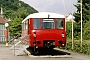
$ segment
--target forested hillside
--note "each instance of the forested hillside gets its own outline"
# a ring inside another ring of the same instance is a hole
[[[17,0],[0,0],[0,3],[4,10],[4,13],[5,17],[12,18],[13,16],[14,15],[22,15],[22,11],[23,12],[25,16],[22,17],[23,18],[25,18],[26,14],[27,15],[31,13],[37,12],[37,10],[36,10],[32,7],[27,4],[24,3],[24,2]],[[18,11],[18,14],[17,13]]]
[[[34,9],[34,8],[23,2],[18,0],[0,0],[1,7],[0,5],[0,7],[4,8],[3,9],[5,19],[6,18],[10,18],[11,20],[9,23],[9,28],[8,28],[10,32],[11,37],[12,36],[16,36],[21,34],[21,29],[22,29],[21,25],[21,21],[28,15],[32,13],[38,12],[38,11]]]

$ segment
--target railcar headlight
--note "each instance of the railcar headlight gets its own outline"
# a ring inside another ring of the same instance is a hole
[[[65,36],[63,32],[62,35],[63,39]]]
[[[36,32],[34,32],[33,37],[36,38]]]

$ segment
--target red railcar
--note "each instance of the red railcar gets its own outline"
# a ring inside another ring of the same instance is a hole
[[[65,46],[66,44],[66,28],[65,24],[66,26],[65,19],[64,15],[59,14],[55,13],[43,12],[39,12],[41,13],[37,13],[31,14],[25,18],[22,22],[22,40],[31,47],[35,48],[34,49],[34,53],[38,48],[53,48],[59,46]]]

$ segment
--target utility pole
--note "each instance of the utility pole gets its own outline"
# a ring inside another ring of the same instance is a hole
[[[81,50],[82,48],[82,0],[81,1]]]
[[[72,50],[74,46],[73,34],[73,0],[71,0],[72,4]]]
[[[64,5],[64,10],[65,22],[65,32],[66,30],[66,7],[65,0],[62,0],[62,1]]]
[[[3,17],[3,12],[2,3],[1,5],[1,11],[0,15],[3,19],[4,15]]]
[[[19,0],[19,6],[21,6],[21,2],[20,4],[21,0]]]

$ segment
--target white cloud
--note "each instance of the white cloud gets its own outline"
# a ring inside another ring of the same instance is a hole
[[[21,1],[25,1],[23,0],[18,0]]]
[[[27,3],[31,6],[38,10],[40,12],[44,12],[42,11],[46,12],[44,11],[51,12],[52,12],[64,14],[64,4],[63,4],[62,0],[22,0]],[[71,5],[72,0],[64,0],[63,1],[65,1],[66,5],[66,14],[70,14],[68,13],[72,12],[72,4]],[[76,3],[77,0],[73,0],[73,4]],[[75,7],[73,10],[74,11],[75,11]],[[73,7],[74,7],[74,6],[73,5]]]

